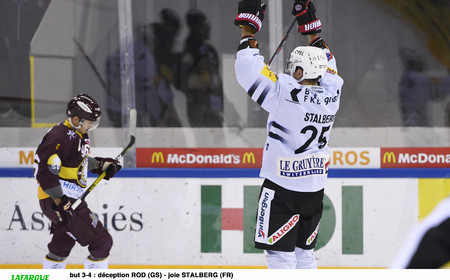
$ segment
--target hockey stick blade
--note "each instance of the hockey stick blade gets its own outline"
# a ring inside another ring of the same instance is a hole
[[[277,48],[276,50],[269,61],[268,66],[270,68],[272,63],[274,60],[278,55],[281,51],[288,38],[290,33],[296,22],[296,18],[294,18],[294,19],[287,31]]]
[[[136,132],[137,112],[134,108],[130,110],[130,124],[129,122],[130,130],[130,140],[128,144],[121,152],[116,158],[116,160],[120,160],[128,151],[134,144],[136,139]],[[97,177],[97,178],[89,187],[80,198],[75,201],[71,206],[73,210],[75,210],[87,196],[98,184],[106,175],[105,171]]]

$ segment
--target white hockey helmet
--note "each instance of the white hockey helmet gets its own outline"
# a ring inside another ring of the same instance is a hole
[[[325,51],[320,48],[311,46],[301,46],[296,48],[292,51],[288,60],[286,64],[286,71],[292,76],[298,67],[302,68],[303,72],[303,75],[299,82],[305,79],[316,79],[322,77],[325,73],[327,69],[328,65],[328,60]]]

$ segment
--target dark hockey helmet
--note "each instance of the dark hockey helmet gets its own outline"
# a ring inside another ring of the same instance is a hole
[[[100,108],[96,101],[87,94],[80,94],[71,99],[68,104],[66,112],[69,117],[78,116],[82,120],[99,121],[100,116],[101,112]]]

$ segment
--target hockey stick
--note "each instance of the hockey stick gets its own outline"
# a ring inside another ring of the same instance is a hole
[[[120,161],[121,158],[127,153],[130,148],[134,145],[136,137],[136,130],[137,112],[134,108],[130,110],[130,124],[129,122],[130,130],[130,140],[128,144],[115,159]],[[105,176],[107,171],[103,171],[101,175],[96,179],[84,193],[81,197],[74,202],[71,207],[74,210],[84,201],[87,196],[98,184]]]
[[[85,58],[91,68],[98,79],[100,83],[106,92],[108,92],[108,87],[107,85],[101,76],[101,75],[97,68],[92,60],[86,52],[78,40],[74,37],[73,36],[73,40],[78,49],[79,49]]]
[[[274,60],[278,55],[281,51],[288,38],[289,34],[294,26],[296,22],[296,18],[294,18],[294,19],[287,31],[277,48],[276,50],[269,61],[268,65],[269,69],[271,65]]]
[[[294,17],[294,19],[287,31],[277,48],[273,55],[269,61],[268,66],[270,69],[271,64],[281,51],[288,38],[289,35],[296,22],[296,17]],[[306,8],[311,0],[308,0],[305,5]]]

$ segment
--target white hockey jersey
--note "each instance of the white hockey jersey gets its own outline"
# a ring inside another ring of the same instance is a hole
[[[284,188],[294,191],[307,192],[315,192],[324,188],[327,176],[327,169],[329,161],[329,148],[328,143],[331,131],[339,105],[343,80],[337,73],[336,62],[329,50],[325,49],[328,57],[328,70],[322,79],[319,86],[302,86],[292,77],[283,73],[277,74],[271,71],[264,62],[264,59],[256,48],[246,48],[237,52],[237,58],[235,64],[235,72],[239,83],[246,91],[250,97],[269,113],[267,124],[268,135],[264,149],[262,166],[260,176],[268,179]]]

